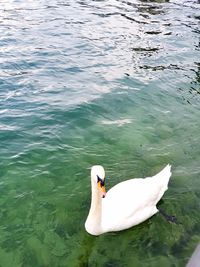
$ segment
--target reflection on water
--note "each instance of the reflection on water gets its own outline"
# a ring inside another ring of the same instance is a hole
[[[200,97],[199,28],[199,1],[158,1],[126,1],[120,0],[98,1],[64,1],[60,0],[42,1],[10,1],[1,1],[0,12],[0,146],[1,150],[0,159],[0,266],[6,267],[45,266],[100,266],[155,267],[184,266],[200,239],[199,216],[200,182],[199,153],[199,101]],[[173,165],[173,175],[167,192],[159,205],[169,213],[175,215],[181,223],[176,225],[166,223],[159,214],[138,226],[123,232],[106,234],[97,238],[89,236],[83,228],[90,204],[90,167],[94,164],[103,164],[107,172],[107,189],[124,179],[152,175],[162,168],[167,162]]]

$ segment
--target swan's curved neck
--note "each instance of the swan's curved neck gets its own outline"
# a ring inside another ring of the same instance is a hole
[[[101,222],[102,204],[102,199],[96,183],[91,178],[91,188],[92,192],[91,199],[91,204],[89,214],[86,221],[85,226],[87,230],[90,234],[97,235],[101,233]]]

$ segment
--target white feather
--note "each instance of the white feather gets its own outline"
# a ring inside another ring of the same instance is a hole
[[[168,187],[168,183],[171,175],[171,166],[168,164],[164,169],[153,177],[141,178],[137,178],[124,181],[116,185],[108,191],[105,198],[101,198],[101,195],[99,194],[96,182],[96,175],[105,175],[104,171],[102,166],[93,166],[91,174],[92,188],[92,198],[90,211],[85,224],[85,228],[90,234],[97,235],[107,232],[124,230],[140,223],[152,216],[159,210],[155,206],[161,198]]]

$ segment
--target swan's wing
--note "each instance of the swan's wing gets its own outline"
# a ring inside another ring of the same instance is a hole
[[[133,179],[122,182],[118,184],[109,190],[105,198],[102,202],[102,223],[105,227],[109,228],[113,228],[113,230],[118,230],[127,228],[133,225],[135,219],[135,224],[145,220],[151,216],[157,211],[155,206],[158,200],[160,192],[158,183],[152,178],[148,178],[142,179]]]
[[[144,179],[140,178],[142,179],[133,179],[122,182],[118,184],[112,188],[108,191],[106,196],[103,200],[103,208],[104,208],[110,212],[111,212],[115,213],[120,212],[120,214],[129,215],[129,213],[132,213],[144,206],[148,205],[152,205],[156,201],[159,194],[159,189],[157,185],[152,178],[148,178]]]

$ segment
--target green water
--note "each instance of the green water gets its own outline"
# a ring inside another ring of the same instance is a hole
[[[0,54],[1,64],[0,89],[0,267],[42,267],[46,266],[99,267],[161,267],[184,267],[200,240],[200,134],[200,97],[199,28],[199,4],[194,1],[132,1],[105,1],[67,2],[52,0],[48,5],[44,2],[5,1],[0,8],[1,35]],[[84,225],[90,206],[90,167],[95,164],[102,164],[106,171],[107,189],[125,179],[154,175],[168,163],[172,164],[172,176],[168,189],[159,205],[167,212],[177,217],[179,224],[170,224],[157,214],[145,222],[128,230],[94,237],[86,233]]]

